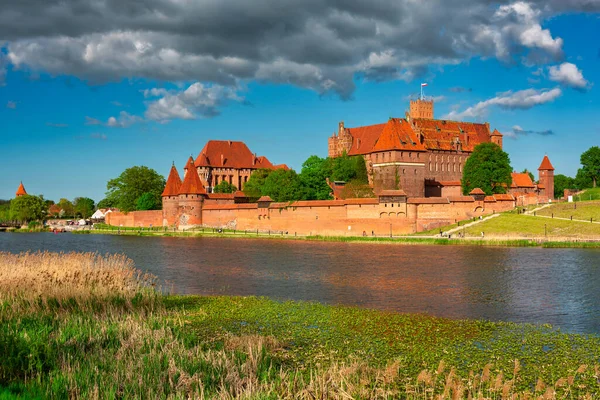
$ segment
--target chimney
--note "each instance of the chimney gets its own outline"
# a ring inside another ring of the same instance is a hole
[[[224,154],[221,153],[221,165],[224,165]]]
[[[344,123],[342,120],[340,123],[339,121],[338,130],[338,135],[340,135],[341,136],[345,129],[344,124]]]
[[[228,140],[228,143],[231,148],[232,142],[231,140],[230,140]]]
[[[468,133],[465,131],[463,131],[463,143],[466,148],[468,145]]]
[[[356,144],[358,145],[356,145],[357,151],[359,149],[360,145],[360,138],[357,138]]]

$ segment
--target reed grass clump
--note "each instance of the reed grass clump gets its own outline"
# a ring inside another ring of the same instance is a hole
[[[101,255],[94,253],[60,253],[42,252],[14,254],[0,251],[0,304],[10,304],[12,308],[27,312],[50,306],[55,308],[81,306],[109,301],[114,303],[123,302],[154,300],[156,296],[156,278],[149,274],[145,274],[136,269],[132,260],[123,255]]]

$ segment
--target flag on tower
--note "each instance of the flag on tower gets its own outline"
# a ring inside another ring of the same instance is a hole
[[[428,84],[426,83],[421,83],[421,87],[428,86]]]

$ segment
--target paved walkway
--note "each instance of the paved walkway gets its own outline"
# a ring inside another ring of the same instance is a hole
[[[527,211],[523,214],[530,215],[531,215],[538,211],[551,206],[553,204],[546,204],[542,206],[529,211]]]
[[[499,214],[493,214],[480,219],[479,219],[473,222],[463,225],[457,227],[452,229],[445,232],[448,236],[456,232],[458,232],[465,228],[467,228],[473,226],[499,216],[501,215]]]

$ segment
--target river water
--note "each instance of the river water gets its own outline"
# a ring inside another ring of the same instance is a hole
[[[492,320],[551,324],[566,331],[600,334],[600,249],[495,248],[472,246],[447,246],[329,243],[282,240],[149,237],[36,233],[24,234],[0,233],[0,251],[14,252],[44,250],[57,251],[87,251],[103,253],[123,253],[133,259],[139,269],[156,275],[175,292],[184,294],[266,296],[276,299],[311,300],[329,304],[340,304],[413,313],[423,313],[452,318],[482,318]]]

